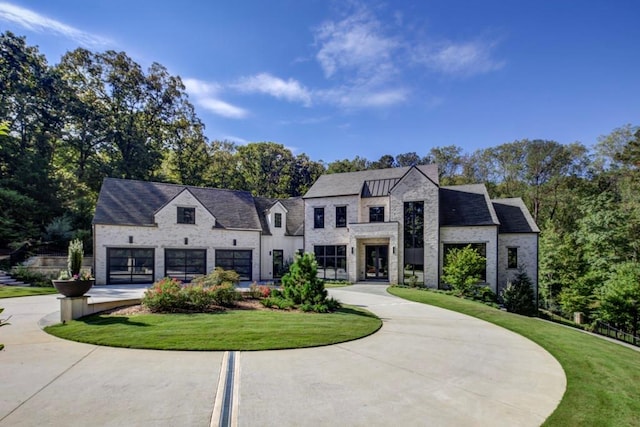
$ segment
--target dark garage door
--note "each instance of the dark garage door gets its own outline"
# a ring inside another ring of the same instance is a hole
[[[252,280],[252,250],[216,250],[216,261],[215,263],[216,267],[221,267],[226,270],[233,270],[240,275],[240,280],[247,281]]]
[[[206,250],[194,250],[172,249],[165,249],[165,276],[175,278],[184,282],[190,282],[194,277],[206,274]]]
[[[152,283],[154,280],[154,249],[111,248],[107,248],[107,266],[108,284]]]

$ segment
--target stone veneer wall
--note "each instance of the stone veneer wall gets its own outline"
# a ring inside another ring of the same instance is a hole
[[[518,272],[518,269],[507,269],[507,248],[512,247],[517,248],[518,260],[518,266],[524,269],[534,285],[534,290],[537,295],[538,277],[538,233],[510,233],[508,234],[500,234],[498,238],[498,291],[505,288],[508,281],[513,279]]]

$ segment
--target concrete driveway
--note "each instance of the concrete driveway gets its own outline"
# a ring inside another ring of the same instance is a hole
[[[387,294],[382,285],[356,285],[350,287],[330,290],[332,295],[344,302],[366,307],[384,320],[384,326],[378,333],[361,340],[322,348],[253,352],[234,352],[236,376],[228,383],[235,397],[232,421],[241,426],[364,425],[539,426],[560,402],[566,386],[564,373],[560,366],[545,350],[520,336],[480,320],[433,307],[405,301]],[[0,341],[7,345],[0,355],[0,426],[171,425],[200,426],[217,425],[219,418],[213,411],[220,403],[219,381],[226,371],[228,355],[223,352],[178,352],[116,349],[64,341],[43,333],[37,323],[52,319],[59,308],[55,295],[0,300],[6,315],[12,315],[11,326],[0,328]],[[141,293],[141,288],[93,288],[90,293],[97,298],[128,297]]]

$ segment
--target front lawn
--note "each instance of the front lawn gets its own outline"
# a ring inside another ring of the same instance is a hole
[[[56,294],[57,290],[52,287],[30,287],[8,286],[4,286],[0,285],[0,298],[10,298],[15,297],[30,296],[52,294]]]
[[[389,293],[410,300],[440,307],[472,316],[508,329],[532,340],[544,348],[556,358],[564,369],[567,380],[567,389],[557,409],[546,421],[544,425],[553,426],[623,426],[640,425],[640,352],[625,347],[563,326],[498,310],[479,303],[439,293],[405,288],[391,287]]]
[[[64,339],[99,345],[147,349],[176,350],[259,350],[301,348],[333,344],[358,339],[376,332],[382,325],[381,320],[367,310],[346,306],[334,313],[325,314],[261,310],[229,310],[219,313],[193,314],[139,314],[126,316],[120,315],[97,314],[63,324],[50,326],[44,329],[49,333]]]

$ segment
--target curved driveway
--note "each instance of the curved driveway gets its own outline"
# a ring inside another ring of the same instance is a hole
[[[405,301],[387,294],[383,285],[356,285],[332,290],[331,294],[346,303],[364,306],[385,320],[379,333],[360,340],[321,348],[235,353],[239,373],[234,384],[237,400],[236,420],[239,426],[358,425],[539,426],[555,408],[565,392],[566,379],[560,365],[544,350],[525,338],[480,320],[434,307]],[[0,426],[61,425],[155,425],[210,426],[224,352],[177,352],[119,349],[68,342],[48,335],[39,329],[38,323],[46,314],[50,321],[59,307],[55,295],[0,300],[6,315],[12,315],[11,326],[0,328],[0,341],[8,345],[0,354]],[[91,295],[107,297],[141,291],[124,288],[93,288]]]

